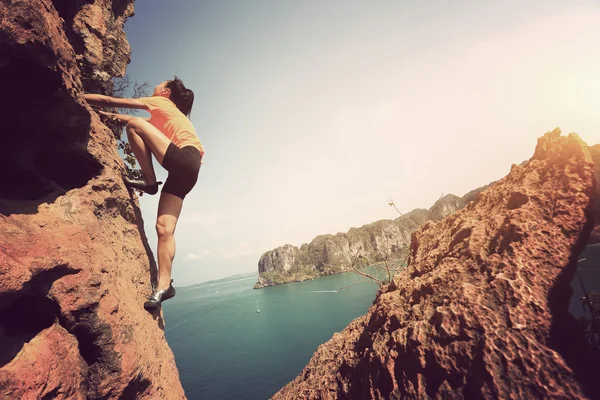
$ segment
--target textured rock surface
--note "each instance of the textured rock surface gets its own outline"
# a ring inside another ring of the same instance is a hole
[[[380,292],[366,316],[360,317],[318,349],[300,375],[275,395],[274,399],[461,398],[581,398],[598,396],[598,363],[586,358],[585,341],[567,310],[571,293],[570,282],[575,272],[577,258],[585,245],[593,225],[593,204],[595,192],[594,167],[588,147],[574,134],[565,137],[555,130],[539,139],[535,154],[524,166],[513,165],[510,173],[481,193],[478,200],[438,222],[428,222],[412,235],[408,267]]]
[[[109,1],[105,0],[79,1],[55,0],[53,4],[64,22],[65,31],[75,52],[79,67],[82,73],[83,86],[87,92],[109,92],[112,87],[111,80],[113,76],[123,76],[127,65],[130,60],[130,47],[123,29],[126,20],[134,14],[133,0],[121,0]]]
[[[104,82],[105,77],[125,69],[128,51],[121,28],[125,18],[133,9],[132,1],[111,1],[75,2],[38,0],[0,2],[0,82],[5,98],[12,99],[0,112],[5,125],[0,134],[4,156],[0,160],[0,280],[0,397],[13,399],[184,398],[173,355],[165,340],[161,313],[149,314],[143,308],[143,302],[150,291],[150,268],[154,263],[143,232],[143,224],[136,199],[131,197],[122,182],[123,163],[117,153],[114,136],[82,99],[83,82]],[[73,44],[79,34],[84,36],[84,53],[73,50]],[[74,12],[72,18],[66,17],[66,12]],[[102,40],[91,40],[92,33]]]

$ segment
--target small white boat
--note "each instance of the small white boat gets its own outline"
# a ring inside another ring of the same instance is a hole
[[[258,305],[258,301],[256,299],[256,308],[257,306],[256,311],[258,313],[260,313],[260,310]]]

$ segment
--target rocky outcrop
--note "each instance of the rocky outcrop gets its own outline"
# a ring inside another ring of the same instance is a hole
[[[565,138],[556,130],[539,139],[534,156],[523,166],[513,165],[509,174],[482,192],[477,200],[440,221],[426,223],[412,235],[407,268],[381,289],[367,315],[360,317],[318,349],[300,375],[275,395],[274,399],[453,398],[599,398],[598,361],[590,358],[584,346],[585,339],[567,310],[572,291],[570,282],[575,273],[578,256],[585,246],[593,224],[596,191],[591,151],[574,133]]]
[[[133,0],[118,0],[114,1],[100,0],[76,1],[56,0],[52,3],[64,22],[63,27],[76,56],[81,75],[82,82],[87,92],[101,93],[109,93],[112,89],[111,79],[116,76],[123,76],[130,59],[131,50],[123,28],[127,19],[134,15],[134,9]]]
[[[143,308],[145,297],[150,293],[151,269],[155,267],[143,230],[143,223],[137,201],[124,187],[121,176],[124,166],[117,152],[114,136],[82,98],[84,83],[90,87],[105,85],[113,74],[123,73],[130,53],[122,29],[123,22],[133,11],[132,1],[104,0],[77,2],[41,0],[13,0],[0,2],[0,82],[5,100],[0,115],[4,125],[0,133],[3,155],[0,159],[0,319],[0,397],[19,399],[184,398],[173,355],[164,338],[162,314],[148,314]]]

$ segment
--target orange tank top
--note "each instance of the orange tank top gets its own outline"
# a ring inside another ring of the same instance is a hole
[[[170,99],[162,96],[154,96],[150,97],[140,98],[138,100],[147,106],[151,115],[149,122],[159,130],[175,145],[180,148],[187,146],[192,146],[198,149],[202,157],[204,157],[204,151],[203,146],[191,122],[177,107]]]

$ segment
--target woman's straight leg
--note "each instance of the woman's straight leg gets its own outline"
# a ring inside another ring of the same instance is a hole
[[[182,207],[183,200],[175,195],[165,192],[161,192],[158,209],[156,228],[158,239],[158,247],[157,251],[158,265],[158,282],[157,289],[159,290],[168,288],[170,283],[172,266],[176,248],[174,234],[176,226]]]

